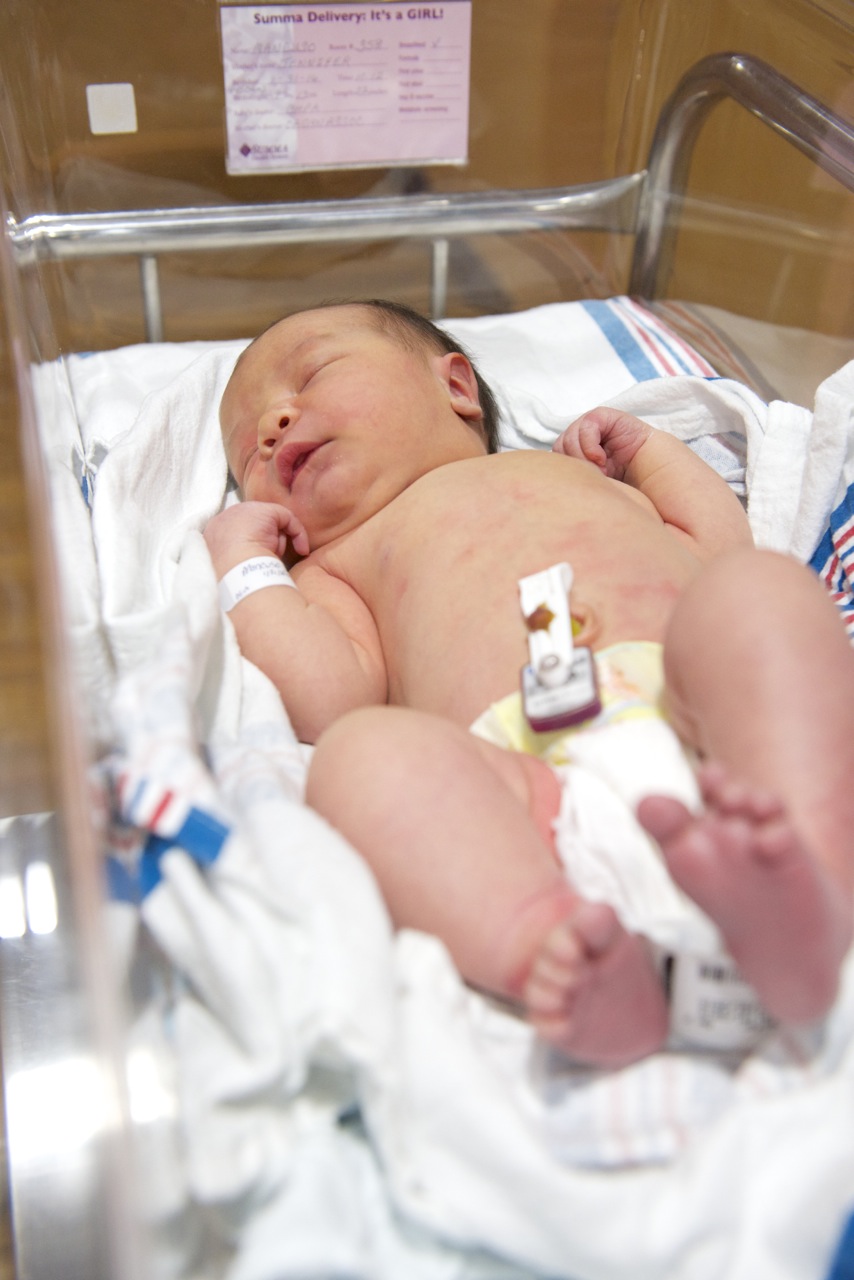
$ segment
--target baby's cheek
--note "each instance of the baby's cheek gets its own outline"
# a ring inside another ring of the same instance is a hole
[[[268,492],[269,488],[265,476],[250,472],[248,475],[244,475],[243,482],[239,486],[240,492],[244,501],[272,501],[272,495]]]

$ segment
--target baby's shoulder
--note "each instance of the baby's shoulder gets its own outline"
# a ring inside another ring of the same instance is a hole
[[[479,460],[481,467],[472,471],[469,478],[474,483],[484,482],[499,485],[527,479],[545,486],[595,486],[603,477],[596,467],[586,461],[574,458],[544,449],[515,449],[488,456]]]

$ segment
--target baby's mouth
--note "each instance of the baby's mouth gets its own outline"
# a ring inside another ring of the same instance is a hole
[[[320,447],[320,443],[295,442],[285,445],[279,456],[278,465],[281,478],[286,488],[291,489],[297,476],[313,453]]]

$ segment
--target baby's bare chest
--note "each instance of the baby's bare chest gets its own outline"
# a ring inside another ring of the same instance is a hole
[[[395,603],[406,592],[421,590],[432,600],[431,616],[442,616],[442,600],[452,601],[457,616],[496,598],[511,596],[515,607],[518,579],[560,560],[570,560],[578,581],[594,578],[615,584],[637,580],[642,566],[649,572],[681,561],[681,554],[659,519],[625,496],[625,488],[605,480],[589,466],[548,455],[503,455],[444,467],[410,486],[360,531],[363,541],[352,545],[352,567],[360,582],[362,596],[380,604],[388,593]]]
[[[488,702],[515,688],[527,651],[527,633],[519,602],[518,579],[561,561],[569,561],[574,571],[573,600],[579,600],[602,621],[602,644],[621,638],[658,638],[686,573],[683,554],[657,520],[598,476],[578,471],[582,465],[535,455],[514,466],[511,455],[448,466],[417,481],[336,550],[336,572],[346,579],[371,612],[385,656],[391,701],[438,712],[468,724]]]

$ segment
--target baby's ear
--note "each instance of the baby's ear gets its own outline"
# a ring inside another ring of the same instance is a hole
[[[460,352],[445,354],[438,361],[439,375],[449,392],[451,406],[460,417],[466,420],[480,421],[484,415],[479,402],[477,380],[469,360]]]

